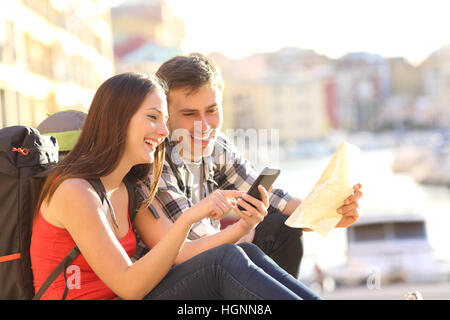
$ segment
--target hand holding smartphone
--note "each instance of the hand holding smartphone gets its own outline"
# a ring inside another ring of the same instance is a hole
[[[266,190],[269,190],[272,185],[279,175],[280,173],[280,169],[265,167],[257,178],[252,185],[247,193],[249,195],[259,200],[261,200],[261,195],[258,189],[258,185],[262,185]],[[239,210],[245,210],[245,209],[238,205]],[[248,203],[254,207],[255,206],[247,201],[246,202]]]

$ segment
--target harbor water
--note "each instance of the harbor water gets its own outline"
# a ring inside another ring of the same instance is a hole
[[[391,168],[394,157],[394,149],[378,149],[363,152],[360,166],[358,170],[360,175],[359,181],[362,185],[363,197],[359,202],[361,216],[368,215],[376,215],[417,213],[423,215],[425,219],[427,236],[435,258],[444,263],[450,262],[450,233],[448,229],[450,225],[450,189],[444,186],[426,186],[417,184],[412,178],[405,174],[394,174]],[[344,264],[346,260],[347,241],[345,229],[335,229],[325,238],[314,232],[304,232],[304,258],[300,278],[308,278],[313,269],[314,264],[318,264],[324,270],[331,267]],[[276,185],[301,198],[306,197],[322,173],[331,158],[332,154],[313,157],[302,157],[281,161],[280,166],[282,171]]]

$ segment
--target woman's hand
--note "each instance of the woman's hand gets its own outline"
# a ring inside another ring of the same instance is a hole
[[[261,201],[245,193],[242,195],[242,199],[239,200],[237,204],[233,205],[233,209],[238,216],[242,218],[238,221],[245,230],[247,234],[249,232],[253,229],[262,221],[267,214],[267,212],[269,205],[268,201],[269,195],[266,189],[262,185],[258,185],[258,189],[261,195]],[[237,205],[239,205],[246,210],[240,210]],[[246,202],[252,203],[255,207],[254,207]]]
[[[338,228],[342,228],[347,227],[353,224],[359,219],[359,215],[358,211],[359,207],[358,201],[363,195],[361,191],[358,191],[363,187],[359,183],[353,186],[354,192],[352,195],[345,200],[345,204],[341,207],[337,209],[337,212],[343,216],[339,222],[336,226]]]
[[[215,219],[219,220],[225,215],[233,208],[233,204],[226,198],[233,198],[242,197],[244,193],[243,191],[231,190],[215,190],[215,191],[200,201],[189,209],[189,213],[192,223],[198,222],[199,221],[206,217],[211,217]]]

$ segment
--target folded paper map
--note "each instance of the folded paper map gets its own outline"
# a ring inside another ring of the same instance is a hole
[[[324,237],[335,227],[342,217],[336,210],[343,205],[345,200],[353,193],[353,185],[359,182],[355,179],[359,179],[358,168],[361,163],[361,151],[357,146],[343,142],[336,151],[320,178],[307,197],[301,203],[285,222],[286,225],[297,228],[308,228],[312,229],[320,234]]]

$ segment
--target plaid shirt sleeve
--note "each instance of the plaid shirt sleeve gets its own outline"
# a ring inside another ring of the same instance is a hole
[[[259,174],[249,161],[244,158],[237,149],[233,146],[225,135],[221,134],[218,138],[218,144],[223,150],[219,156],[216,156],[216,160],[217,169],[215,173],[215,179],[218,184],[218,189],[230,190],[232,189],[244,191],[248,191],[254,181],[255,181]],[[274,187],[272,191],[269,194],[269,204],[268,213],[272,213],[278,210],[282,212],[291,198],[290,194],[281,189]]]
[[[166,214],[173,222],[188,208],[192,205],[189,200],[185,197],[184,193],[179,189],[177,180],[170,166],[166,160],[164,164],[160,180],[158,186],[158,190],[155,196],[157,198]],[[134,228],[134,231],[137,241],[136,251],[132,259],[134,263],[149,251],[149,250],[142,240],[138,232]],[[194,238],[196,238],[196,234],[189,236]]]
[[[166,160],[163,166],[161,177],[159,182],[158,189],[156,196],[160,202],[167,215],[172,221],[176,221],[181,215],[183,211],[191,207],[192,204],[179,187],[176,177],[170,166]]]
[[[161,205],[166,215],[174,222],[182,215],[183,211],[191,207],[192,204],[179,187],[177,180],[170,166],[166,160],[163,166],[162,174],[158,186],[158,190],[155,196]],[[134,230],[137,240],[137,245],[135,254],[132,259],[133,263],[139,259],[149,251],[136,230]],[[188,236],[190,240],[201,238],[191,229]]]
[[[193,204],[187,197],[184,191],[179,188],[177,179],[171,167],[166,160],[164,164],[156,196],[167,216],[174,222],[181,216],[186,209],[190,208]],[[193,240],[200,238],[204,235],[200,230],[203,230],[204,221],[200,221],[193,225],[188,235],[188,239]]]

